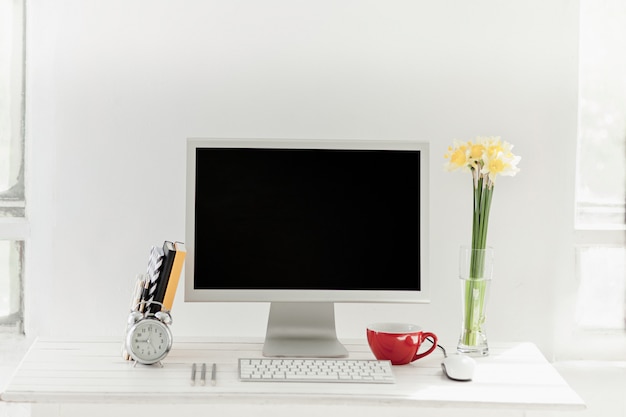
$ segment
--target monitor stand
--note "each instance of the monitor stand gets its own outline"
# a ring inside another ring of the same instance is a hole
[[[270,357],[348,357],[348,350],[337,340],[335,325],[334,303],[330,302],[271,302],[265,342],[262,355]]]

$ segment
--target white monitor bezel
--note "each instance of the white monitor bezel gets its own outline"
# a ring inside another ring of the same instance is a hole
[[[185,264],[185,287],[184,298],[185,302],[316,302],[357,303],[430,303],[430,244],[429,219],[430,191],[429,187],[430,149],[429,143],[411,140],[343,140],[276,139],[201,138],[187,138],[186,216],[186,233],[185,237],[187,252]],[[420,291],[348,290],[313,290],[309,289],[261,290],[256,289],[252,290],[239,289],[235,290],[194,289],[193,284],[195,252],[194,254],[195,230],[194,224],[195,214],[195,161],[196,149],[204,147],[229,148],[322,149],[402,150],[419,150],[422,156],[420,163],[420,216],[421,280]]]

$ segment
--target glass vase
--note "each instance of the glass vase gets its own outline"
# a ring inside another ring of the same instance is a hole
[[[460,335],[457,347],[458,352],[472,356],[487,356],[489,352],[487,334],[485,328],[487,303],[492,279],[494,259],[494,253],[493,248],[475,249],[468,246],[461,246],[459,256],[459,275],[461,287],[462,318]]]

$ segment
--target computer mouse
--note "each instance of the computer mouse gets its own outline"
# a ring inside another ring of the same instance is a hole
[[[463,354],[451,354],[444,358],[441,365],[444,373],[450,379],[458,381],[470,381],[473,377],[476,363],[475,359]]]

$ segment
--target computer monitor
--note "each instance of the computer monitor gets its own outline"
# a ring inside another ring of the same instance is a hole
[[[429,147],[427,143],[405,140],[283,140],[191,138],[187,140],[187,169],[185,302],[271,302],[263,353],[267,357],[346,357],[348,352],[336,336],[334,303],[429,303]]]

